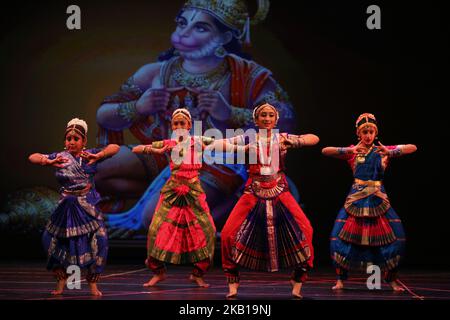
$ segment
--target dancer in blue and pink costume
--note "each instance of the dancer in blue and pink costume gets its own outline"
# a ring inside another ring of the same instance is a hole
[[[411,153],[416,151],[416,146],[410,144],[406,145],[388,146],[374,144],[378,131],[376,118],[372,114],[364,113],[356,121],[356,132],[360,141],[356,146],[352,145],[345,148],[327,147],[323,149],[322,154],[347,160],[353,171],[354,181],[343,207],[338,214],[331,236],[331,255],[337,274],[337,282],[333,289],[343,289],[349,270],[364,269],[370,265],[378,265],[384,272],[384,278],[392,287],[394,291],[403,291],[397,280],[398,267],[401,259],[404,255],[405,235],[401,221],[391,205],[383,184],[384,173],[391,158]]]

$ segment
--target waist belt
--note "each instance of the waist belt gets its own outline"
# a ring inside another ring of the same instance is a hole
[[[279,180],[284,174],[283,172],[278,172],[278,173],[271,175],[250,175],[250,179],[251,178],[253,182],[270,182],[275,180]]]
[[[362,185],[372,187],[381,187],[382,185],[382,181],[368,180],[355,179],[354,182],[355,183],[359,185]]]
[[[84,189],[80,190],[71,190],[63,189],[62,192],[64,195],[79,196],[83,196],[87,195],[91,188],[91,184],[88,184]]]

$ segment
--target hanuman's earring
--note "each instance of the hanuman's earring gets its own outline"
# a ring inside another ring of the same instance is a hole
[[[219,58],[223,58],[227,55],[227,51],[226,50],[223,46],[218,46],[220,47],[216,48],[215,53],[214,51],[215,56]]]

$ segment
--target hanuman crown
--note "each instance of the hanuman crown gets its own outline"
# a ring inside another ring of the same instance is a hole
[[[235,31],[235,37],[248,43],[250,42],[250,24],[254,25],[257,24],[265,19],[269,10],[269,0],[258,0],[258,10],[254,17],[250,19],[248,10],[244,0],[188,0],[185,4],[183,9],[197,9],[205,11],[212,15],[222,23]]]

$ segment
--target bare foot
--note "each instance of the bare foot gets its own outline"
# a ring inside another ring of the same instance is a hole
[[[391,286],[393,290],[393,291],[398,292],[403,292],[406,290],[401,286],[399,285],[397,281],[393,281],[389,283]]]
[[[148,282],[143,284],[144,287],[150,287],[156,285],[158,282],[163,281],[166,279],[166,274],[164,273],[160,273],[162,274],[155,274]]]
[[[293,280],[290,281],[290,282],[292,286],[292,293],[293,297],[294,297],[298,299],[302,299],[304,297],[301,294],[302,283],[300,282],[296,282]]]
[[[332,287],[332,290],[340,290],[344,288],[344,284],[342,280],[337,280],[336,285]]]
[[[58,281],[57,282],[56,289],[51,292],[52,295],[61,295],[63,293],[66,282],[65,280],[60,280]]]
[[[203,277],[195,277],[195,276],[191,274],[189,280],[190,278],[190,281],[197,283],[198,286],[205,288],[209,287],[210,285],[204,281]]]
[[[98,290],[97,283],[89,283],[91,294],[94,296],[102,296],[102,292]]]
[[[230,283],[228,284],[229,288],[229,292],[226,296],[226,298],[233,298],[237,296],[238,286],[239,288],[239,283]]]

